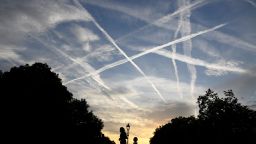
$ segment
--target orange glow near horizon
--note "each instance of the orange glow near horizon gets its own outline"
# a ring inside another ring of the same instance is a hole
[[[168,120],[164,120],[160,122],[155,122],[151,124],[146,124],[146,126],[136,126],[131,123],[130,122],[131,126],[129,134],[129,144],[133,144],[133,139],[134,137],[138,137],[138,143],[141,144],[149,144],[150,138],[152,137],[155,130],[157,128],[162,125],[166,124],[170,119]],[[117,130],[112,131],[108,131],[103,129],[103,133],[107,136],[117,144],[119,144],[119,129]],[[125,128],[126,124],[123,124],[123,125],[119,127],[123,127],[122,126]]]

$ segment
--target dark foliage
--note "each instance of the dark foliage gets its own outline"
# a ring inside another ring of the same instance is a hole
[[[32,142],[36,143],[41,142],[45,142],[49,143],[56,142],[63,142],[75,144],[82,143],[98,144],[101,143],[112,144],[110,140],[106,137],[103,137],[101,131],[103,127],[103,122],[90,111],[88,110],[89,106],[85,100],[80,100],[74,99],[72,95],[62,83],[57,74],[51,72],[49,67],[45,64],[40,63],[36,63],[30,66],[28,65],[13,68],[8,72],[0,73],[1,113],[1,133],[8,141],[19,140],[19,143],[24,142]]]
[[[205,95],[198,97],[199,112],[198,119],[193,116],[189,117],[180,117],[172,119],[171,122],[164,125],[156,129],[154,135],[150,140],[150,144],[166,144],[173,143],[186,144],[190,143],[205,144],[220,144],[224,143],[239,144],[248,144],[255,143],[256,129],[256,111],[251,110],[247,107],[240,104],[232,91],[233,90],[224,91],[225,98],[221,98],[215,93],[211,89],[207,90]]]
[[[110,138],[103,135],[105,134],[102,134],[102,136],[101,140],[99,144],[115,144],[115,142],[109,139]]]

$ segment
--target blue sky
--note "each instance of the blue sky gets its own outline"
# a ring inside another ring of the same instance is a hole
[[[58,73],[69,90],[78,98],[85,98],[97,116],[104,120],[104,132],[118,143],[119,127],[131,124],[131,137],[138,136],[140,143],[146,144],[153,133],[155,128],[167,122],[172,118],[178,116],[197,115],[196,98],[210,88],[220,93],[228,89],[233,89],[240,101],[256,109],[256,77],[255,73],[256,61],[256,27],[256,0],[250,0],[138,0],[131,0],[127,1],[121,0],[60,0],[54,1],[26,0],[22,1],[14,0],[1,0],[0,12],[1,21],[0,26],[0,69],[7,71],[12,67],[28,63],[40,62],[48,63],[54,72]]]

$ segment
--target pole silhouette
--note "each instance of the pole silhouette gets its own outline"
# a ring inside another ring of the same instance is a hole
[[[129,144],[129,133],[130,127],[129,122],[126,126],[127,130],[127,144]]]

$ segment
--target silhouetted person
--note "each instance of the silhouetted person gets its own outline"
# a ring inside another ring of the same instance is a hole
[[[138,138],[136,137],[134,137],[133,140],[134,141],[133,144],[138,144]]]
[[[122,127],[120,127],[120,139],[119,137],[120,144],[126,144],[126,140],[127,138],[128,140],[127,135],[124,128]]]

